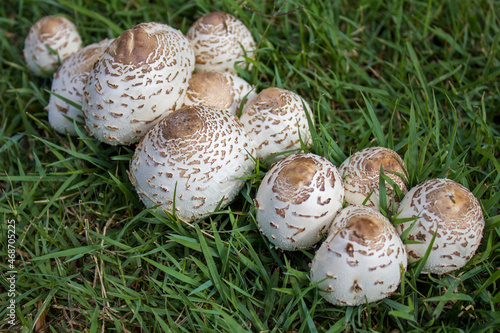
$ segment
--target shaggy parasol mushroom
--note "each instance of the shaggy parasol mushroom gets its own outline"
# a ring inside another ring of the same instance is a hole
[[[406,194],[399,207],[398,214],[398,219],[413,218],[417,220],[403,223],[397,226],[397,230],[401,234],[409,229],[406,239],[416,241],[406,245],[410,264],[423,257],[435,236],[431,251],[421,273],[429,273],[444,274],[463,267],[471,258],[479,246],[482,238],[485,223],[480,203],[474,195],[465,187],[450,179],[430,179],[414,187]]]
[[[61,16],[44,16],[31,27],[25,40],[25,44],[23,52],[25,61],[29,69],[36,75],[45,75],[53,73],[59,66],[59,64],[63,62],[82,47],[82,40],[74,24],[66,18]]]
[[[390,149],[382,147],[369,147],[357,152],[353,154],[340,165],[339,171],[343,179],[345,190],[345,200],[347,204],[354,205],[361,205],[366,201],[365,205],[371,207],[376,210],[379,210],[380,195],[379,188],[379,179],[381,166],[383,167],[384,173],[387,176],[397,185],[403,194],[407,192],[405,181],[407,174],[406,168],[403,159],[394,151]],[[386,181],[385,186],[387,206],[390,211],[396,211],[399,201],[396,190]]]
[[[244,67],[246,62],[245,55],[248,51],[247,57],[253,60],[254,56],[253,51],[255,50],[256,44],[250,31],[242,22],[226,12],[214,11],[203,16],[195,22],[186,34],[192,45],[196,56],[196,68],[197,72],[206,71],[227,71],[236,72],[234,68],[235,64],[240,63],[239,66]]]
[[[392,294],[398,287],[400,283],[402,270],[406,270],[407,264],[407,257],[404,245],[394,227],[387,218],[380,213],[366,206],[349,206],[338,213],[332,224],[328,237],[318,250],[315,255],[311,265],[311,281],[318,284],[321,296],[334,305],[347,306],[355,306],[380,300]]]
[[[67,59],[58,69],[54,75],[51,88],[52,95],[50,97],[49,102],[46,108],[50,125],[58,132],[62,134],[66,132],[71,135],[77,135],[74,127],[73,120],[83,120],[81,109],[74,106],[68,103],[54,94],[59,95],[77,104],[81,105],[83,98],[83,89],[89,73],[95,63],[112,41],[106,39],[98,43],[91,44],[78,51]]]
[[[244,177],[253,171],[255,163],[251,156],[255,150],[240,123],[227,111],[207,106],[195,106],[182,108],[170,114],[149,131],[137,146],[130,167],[130,178],[144,204],[148,207],[159,205],[165,210],[176,214],[179,218],[187,220],[201,218],[212,212],[218,207],[224,207],[236,197],[245,182]]]
[[[87,129],[91,135],[103,142],[113,145],[121,144],[126,145],[138,142],[148,130],[168,114],[180,106],[185,95],[189,80],[194,69],[194,54],[191,46],[181,32],[165,24],[151,22],[139,24],[127,30],[115,39],[95,64],[84,87],[84,101],[82,107]]]
[[[257,158],[262,161],[273,162],[286,156],[284,152],[291,150],[297,150],[301,149],[301,141],[306,145],[312,144],[312,138],[309,130],[307,112],[312,122],[315,123],[312,114],[307,102],[303,101],[299,95],[295,93],[284,89],[272,87],[263,90],[245,106],[241,115],[240,120],[251,139],[255,142]]]
[[[322,236],[327,234],[330,223],[337,213],[342,207],[344,195],[344,191],[341,179],[336,167],[328,160],[320,156],[310,153],[301,153],[291,155],[274,164],[261,182],[254,202],[257,209],[256,218],[262,233],[278,248],[285,250],[293,250],[309,248],[321,240]]]

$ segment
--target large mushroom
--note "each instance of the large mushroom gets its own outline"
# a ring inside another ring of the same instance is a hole
[[[243,79],[229,72],[204,71],[193,75],[189,80],[189,84],[183,106],[188,106],[201,105],[212,106],[230,111],[230,114],[237,115],[241,102],[245,99],[245,105],[257,95],[251,85]]]
[[[218,207],[223,208],[235,198],[244,184],[246,175],[252,173],[255,163],[250,155],[254,154],[254,149],[242,126],[228,111],[206,106],[195,106],[182,108],[171,113],[150,130],[137,146],[130,167],[130,178],[146,207],[160,206],[165,210],[176,214],[179,218],[188,220],[201,218],[212,212]]]
[[[244,67],[246,62],[245,55],[253,60],[256,44],[250,31],[242,22],[233,16],[227,13],[218,11],[214,11],[203,16],[195,22],[186,34],[192,45],[196,56],[196,68],[197,72],[204,71],[227,71],[236,72],[234,66],[239,63],[239,67]]]
[[[406,244],[409,262],[415,262],[424,257],[427,250],[433,240],[431,250],[421,273],[429,273],[444,274],[463,267],[471,258],[479,246],[482,238],[485,223],[480,203],[474,195],[465,187],[451,179],[430,179],[414,187],[405,195],[399,207],[397,219],[415,219],[396,226],[400,234],[407,232],[406,239],[413,242]]]
[[[316,253],[311,265],[311,281],[317,284],[321,295],[329,302],[335,305],[346,306],[355,306],[380,300],[392,294],[398,287],[401,281],[401,273],[407,268],[407,256],[404,245],[394,227],[387,218],[380,213],[366,206],[349,206],[338,213],[333,222],[328,236]]]
[[[240,117],[240,120],[250,137],[255,142],[257,158],[262,161],[273,162],[286,156],[287,151],[300,150],[303,144],[308,145],[312,144],[312,138],[310,133],[307,112],[312,122],[315,122],[308,104],[296,93],[281,88],[271,87],[263,90],[245,106]]]
[[[26,38],[23,52],[25,61],[30,71],[37,75],[45,75],[53,73],[59,66],[63,62],[82,47],[82,40],[74,24],[66,18],[61,16],[45,16],[38,20],[30,29]]]
[[[95,64],[84,87],[84,100],[82,108],[88,132],[99,140],[112,145],[124,144],[125,145],[137,142],[145,135],[148,130],[168,114],[180,106],[185,95],[189,80],[194,69],[194,53],[188,41],[181,32],[165,24],[151,22],[139,24],[127,30],[115,39]]]
[[[321,240],[322,236],[327,234],[331,221],[342,207],[344,195],[344,190],[341,179],[336,167],[328,160],[320,156],[310,153],[300,153],[291,155],[274,164],[261,182],[254,202],[257,209],[256,218],[261,230],[271,243],[283,250],[293,250],[309,248]]]
[[[83,99],[83,89],[89,73],[97,60],[103,53],[113,40],[106,39],[98,43],[91,44],[78,51],[67,59],[58,69],[54,75],[51,88],[52,93],[47,106],[49,124],[57,131],[62,134],[67,133],[71,135],[77,135],[72,120],[83,121],[81,108],[76,107],[59,97],[60,96],[81,106]]]
[[[407,173],[404,161],[396,152],[390,149],[382,147],[369,147],[355,153],[348,158],[340,165],[339,170],[344,182],[345,190],[345,200],[347,204],[354,205],[359,205],[364,204],[376,210],[379,210],[380,196],[380,181],[379,181],[381,166],[386,176],[390,178],[403,194],[407,192],[405,181],[407,177]],[[389,182],[385,182],[385,187],[387,207],[391,212],[396,210],[399,202],[399,198],[393,186]]]

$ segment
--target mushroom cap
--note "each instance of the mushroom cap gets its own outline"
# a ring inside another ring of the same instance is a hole
[[[235,72],[234,66],[236,62],[241,62],[241,68],[247,63],[244,56],[248,51],[248,58],[254,58],[253,52],[256,48],[256,44],[252,35],[248,28],[239,20],[227,13],[218,11],[214,11],[203,16],[195,22],[186,34],[192,45],[196,56],[196,71],[228,71]]]
[[[130,177],[141,199],[147,207],[159,205],[167,211],[173,212],[174,207],[177,216],[187,220],[201,218],[214,211],[220,204],[223,208],[236,197],[245,182],[245,175],[253,172],[255,163],[250,154],[254,154],[254,148],[240,123],[227,111],[208,106],[194,106],[179,109],[170,114],[152,128],[137,146],[131,162]]]
[[[101,141],[113,145],[134,143],[139,141],[149,129],[181,104],[188,86],[188,81],[194,69],[194,54],[191,46],[181,32],[165,24],[151,22],[139,24],[127,30],[115,39],[95,64],[88,77],[84,90],[84,99],[82,108],[88,132]]]
[[[388,171],[394,171],[407,177],[407,171],[403,159],[394,151],[390,149],[382,147],[369,147],[357,152],[353,154],[340,165],[339,170],[344,182],[345,190],[345,200],[347,204],[354,205],[361,205],[370,194],[370,196],[365,205],[373,208],[378,211],[380,198],[379,185],[380,168],[383,167],[385,175],[392,179],[396,185],[400,188],[403,193],[407,193],[407,188],[404,180],[400,176]],[[385,182],[386,188],[387,206],[390,211],[396,211],[399,201],[397,194],[389,183]]]
[[[229,72],[204,71],[192,75],[189,81],[189,84],[183,106],[188,106],[201,105],[212,106],[230,111],[230,114],[237,115],[242,100],[246,97],[245,105],[257,95],[251,85],[243,79]]]
[[[278,248],[285,250],[293,250],[309,248],[321,240],[322,236],[328,232],[328,228],[338,211],[342,208],[344,193],[342,182],[336,167],[327,159],[311,153],[300,153],[291,155],[274,164],[265,176],[260,185],[254,202],[257,209],[256,219],[263,234]]]
[[[257,158],[262,161],[269,157],[273,156],[270,160],[273,162],[286,156],[285,154],[274,155],[287,151],[301,148],[301,141],[307,145],[312,144],[312,138],[309,129],[306,112],[308,112],[312,121],[315,122],[307,102],[303,101],[299,95],[295,93],[284,89],[272,87],[263,90],[245,106],[239,119],[250,137],[255,143]]]
[[[29,70],[35,74],[40,76],[52,73],[58,68],[60,63],[64,62],[67,58],[79,50],[82,46],[82,40],[74,24],[69,20],[61,16],[44,16],[31,27],[25,40],[24,50],[23,50],[25,61]]]
[[[415,223],[407,235],[407,240],[422,242],[418,244],[406,244],[410,264],[423,257],[435,233],[436,235],[430,254],[421,273],[429,273],[444,274],[463,267],[471,258],[479,246],[482,238],[485,223],[480,203],[467,188],[454,181],[447,179],[430,179],[412,188],[405,196],[401,202],[398,212],[398,218],[416,218]],[[401,234],[415,222],[409,221],[396,226],[397,230]]]
[[[407,257],[404,245],[392,224],[380,213],[366,206],[348,206],[337,214],[332,224],[328,237],[318,250],[315,255],[311,265],[311,281],[318,284],[321,296],[334,305],[349,306],[355,306],[380,300],[388,296],[398,288],[401,280],[401,269],[406,270],[407,264]]]
[[[106,39],[98,43],[91,44],[78,51],[67,59],[58,69],[54,75],[51,88],[52,92],[68,99],[77,104],[81,105],[83,100],[83,89],[89,73],[97,60],[103,53],[113,40]],[[48,120],[52,127],[58,132],[62,134],[66,132],[72,135],[76,135],[72,119],[75,120],[83,119],[82,111],[54,95],[50,95],[49,102],[46,108],[48,112]]]

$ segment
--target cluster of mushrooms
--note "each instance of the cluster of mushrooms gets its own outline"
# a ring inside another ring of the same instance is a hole
[[[258,92],[237,74],[236,67],[251,69],[256,44],[248,28],[231,14],[215,11],[198,19],[185,35],[168,25],[153,22],[141,23],[125,31],[116,38],[82,47],[82,41],[75,26],[63,16],[47,16],[35,23],[26,38],[24,54],[27,67],[37,75],[53,74],[52,91],[47,109],[49,122],[56,132],[76,135],[79,119],[83,118],[87,132],[98,140],[111,145],[137,144],[130,165],[129,178],[146,207],[157,207],[184,220],[201,219],[234,200],[259,161],[270,167],[260,184],[254,200],[258,227],[272,245],[286,251],[317,248],[311,267],[311,279],[320,289],[321,295],[332,304],[353,306],[382,299],[397,290],[408,264],[427,256],[423,273],[443,274],[464,266],[478,248],[484,227],[484,219],[479,202],[467,188],[449,179],[430,179],[407,191],[407,171],[402,158],[393,150],[381,147],[366,148],[353,154],[338,168],[328,160],[312,153],[295,152],[312,143],[308,125],[314,126],[314,118],[307,103],[297,93],[273,87]],[[387,216],[402,222],[393,224]]]

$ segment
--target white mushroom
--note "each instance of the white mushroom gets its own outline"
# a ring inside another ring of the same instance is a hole
[[[431,273],[444,274],[463,267],[471,258],[479,246],[482,238],[485,223],[480,203],[468,189],[458,183],[448,179],[430,179],[412,188],[405,196],[400,205],[397,219],[413,218],[417,220],[403,223],[397,226],[397,230],[401,234],[409,229],[406,239],[417,242],[406,244],[410,263],[417,261],[424,256],[435,234],[435,238],[430,253],[421,273]]]
[[[82,47],[82,40],[74,24],[67,19],[61,16],[46,16],[37,21],[30,29],[25,41],[24,52],[25,61],[30,71],[37,75],[43,75],[50,74],[56,70],[63,61],[76,52]]]
[[[227,71],[236,72],[234,68],[236,63],[243,68],[246,64],[245,55],[253,60],[256,44],[250,31],[242,22],[226,12],[215,11],[203,16],[195,22],[186,34],[192,45],[196,56],[196,69],[198,72],[203,71]]]
[[[245,105],[257,95],[251,85],[243,79],[233,74],[226,72],[204,71],[193,75],[189,81],[189,85],[183,106],[188,106],[201,105],[212,106],[230,111],[233,115],[237,115],[241,102],[245,99]]]
[[[291,150],[297,150],[301,148],[301,140],[306,145],[310,145],[312,142],[306,111],[310,115],[310,119],[314,122],[312,114],[307,102],[303,101],[299,95],[293,92],[283,89],[273,87],[262,90],[258,95],[249,102],[243,110],[241,115],[240,120],[251,139],[255,142],[257,158],[263,161],[267,159],[272,162],[284,157],[287,154],[279,154]]]
[[[46,108],[48,112],[48,119],[51,126],[58,132],[62,134],[66,132],[72,135],[77,135],[72,120],[83,121],[83,118],[81,109],[71,105],[54,94],[59,95],[81,106],[83,99],[83,89],[89,73],[95,63],[112,41],[107,39],[98,43],[91,44],[78,51],[67,59],[58,69],[54,75],[51,88],[52,94],[50,97],[49,102]]]
[[[337,213],[342,208],[344,193],[342,182],[336,167],[328,160],[320,156],[310,153],[301,153],[291,155],[274,164],[265,176],[260,185],[254,202],[257,209],[256,219],[263,234],[278,248],[285,250],[293,250],[309,248],[321,240],[322,236],[327,234],[329,226]]]
[[[407,257],[404,245],[392,224],[380,213],[366,206],[349,206],[338,213],[332,224],[328,237],[318,250],[315,255],[311,265],[311,281],[318,284],[322,296],[329,302],[335,305],[348,306],[355,306],[380,300],[390,295],[397,289],[400,283],[402,270],[406,270],[407,264]]]
[[[181,32],[165,24],[151,22],[138,24],[117,37],[97,61],[89,74],[84,90],[84,101],[82,107],[87,129],[97,139],[112,145],[134,143],[139,141],[151,127],[175,109],[180,106],[185,95],[189,80],[194,69],[194,54],[191,46]]]
[[[252,173],[255,163],[250,154],[254,154],[254,148],[240,123],[227,111],[207,106],[184,107],[170,114],[149,131],[137,146],[130,167],[130,177],[141,199],[147,207],[159,205],[167,211],[173,212],[175,205],[175,214],[179,217],[187,220],[201,218],[215,210],[219,205],[223,208],[236,197],[244,184],[246,175]]]
[[[367,200],[365,205],[371,207],[376,210],[379,210],[380,197],[379,186],[379,180],[381,165],[383,168],[384,174],[394,181],[403,194],[407,192],[407,188],[405,184],[405,178],[407,178],[407,171],[403,159],[394,151],[390,149],[381,147],[370,147],[357,152],[352,155],[340,165],[339,170],[344,182],[346,203],[352,205],[360,205]],[[387,206],[391,212],[396,210],[399,202],[397,193],[389,182],[385,182]]]

